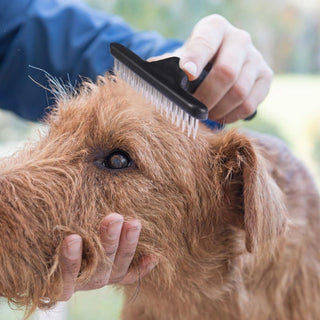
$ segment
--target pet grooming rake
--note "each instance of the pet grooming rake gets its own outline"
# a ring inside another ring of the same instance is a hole
[[[142,59],[127,48],[117,43],[111,43],[110,47],[110,51],[115,59],[114,73],[118,76],[138,92],[143,94],[147,100],[154,104],[159,111],[179,127],[181,124],[183,133],[187,127],[188,137],[192,134],[194,139],[198,128],[199,120],[206,120],[208,117],[208,111],[207,107],[191,95],[202,82],[212,66],[208,64],[201,74],[199,78],[194,81],[189,81],[185,72],[179,68],[179,57],[173,57],[153,62],[148,62]]]

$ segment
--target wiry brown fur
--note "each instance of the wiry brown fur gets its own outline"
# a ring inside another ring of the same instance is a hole
[[[133,265],[138,265],[141,255],[153,253],[161,261],[152,272],[142,279],[138,296],[132,301],[138,284],[126,286],[124,290],[126,298],[123,314],[123,319],[260,319],[320,319],[320,250],[319,195],[306,169],[288,150],[283,144],[274,138],[259,134],[234,131],[213,132],[201,126],[196,140],[189,138],[155,111],[153,107],[122,82],[100,78],[97,84],[86,84],[77,96],[62,98],[47,120],[50,130],[39,142],[0,163],[0,266],[0,295],[19,305],[28,306],[31,313],[36,306],[47,306],[41,298],[50,297],[49,307],[57,301],[63,286],[58,257],[62,241],[67,234],[78,233],[84,240],[83,262],[77,284],[85,283],[98,268],[111,268],[104,256],[98,232],[101,219],[110,212],[118,212],[128,217],[138,218],[142,223],[142,232]],[[134,161],[132,167],[119,171],[106,170],[96,165],[113,149],[124,149]]]

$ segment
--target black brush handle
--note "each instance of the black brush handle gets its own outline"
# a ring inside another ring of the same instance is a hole
[[[206,66],[199,77],[193,81],[189,81],[187,75],[179,66],[179,57],[173,57],[152,62],[148,62],[142,59],[130,50],[118,43],[110,43],[110,53],[123,64],[153,87],[181,108],[190,115],[200,120],[206,120],[208,116],[208,111],[207,107],[192,95],[201,84],[212,68],[212,64],[210,63]],[[248,117],[252,118],[253,116]]]
[[[196,90],[201,84],[205,79],[210,71],[212,67],[212,64],[210,63],[208,63],[202,71],[199,77],[196,79],[192,81],[188,81],[187,89],[188,91],[189,92],[193,94]]]
[[[152,62],[148,62],[142,59],[130,50],[118,43],[110,43],[110,50],[111,54],[134,73],[145,81],[163,95],[181,108],[190,115],[200,120],[206,120],[208,116],[208,110],[206,106],[199,101],[189,92],[180,85],[185,82],[184,77],[187,81],[187,76],[179,67],[179,58],[175,57],[165,59]]]

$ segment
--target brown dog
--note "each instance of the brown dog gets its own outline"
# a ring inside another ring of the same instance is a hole
[[[159,258],[159,265],[143,279],[135,300],[136,284],[125,287],[126,302],[123,313],[123,319],[273,319],[320,319],[320,250],[319,195],[308,172],[280,141],[268,136],[234,131],[213,132],[201,125],[196,140],[189,138],[162,116],[124,83],[101,77],[97,85],[85,84],[79,95],[62,97],[48,119],[49,131],[41,140],[0,164],[0,230],[0,295],[19,305],[28,306],[31,313],[36,306],[45,306],[42,297],[49,297],[52,305],[60,295],[63,285],[58,260],[61,243],[67,234],[78,233],[84,240],[83,263],[77,284],[85,283],[98,268],[111,268],[104,256],[98,233],[100,221],[107,213],[118,212],[142,220],[142,233],[133,264],[137,264],[142,255],[151,253]]]

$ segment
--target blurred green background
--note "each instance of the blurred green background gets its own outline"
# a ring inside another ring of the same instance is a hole
[[[286,141],[298,157],[304,161],[312,172],[320,187],[320,18],[320,0],[314,0],[174,0],[108,0],[87,0],[90,5],[110,13],[115,13],[121,16],[138,30],[155,30],[167,37],[186,39],[195,23],[204,16],[214,13],[222,14],[234,25],[250,32],[256,46],[262,53],[275,72],[275,78],[269,95],[259,108],[258,116],[249,123],[239,122],[235,126],[246,126],[256,130],[277,135]],[[122,301],[120,294],[109,287],[92,292],[81,292],[76,294],[68,304],[67,313],[63,319],[82,320],[118,319]],[[28,123],[7,112],[0,112],[0,155],[9,154],[21,146],[26,139],[36,136],[40,124]],[[12,311],[3,300],[0,304],[0,319],[22,319],[22,312]],[[35,315],[33,319],[46,319],[41,315]]]

